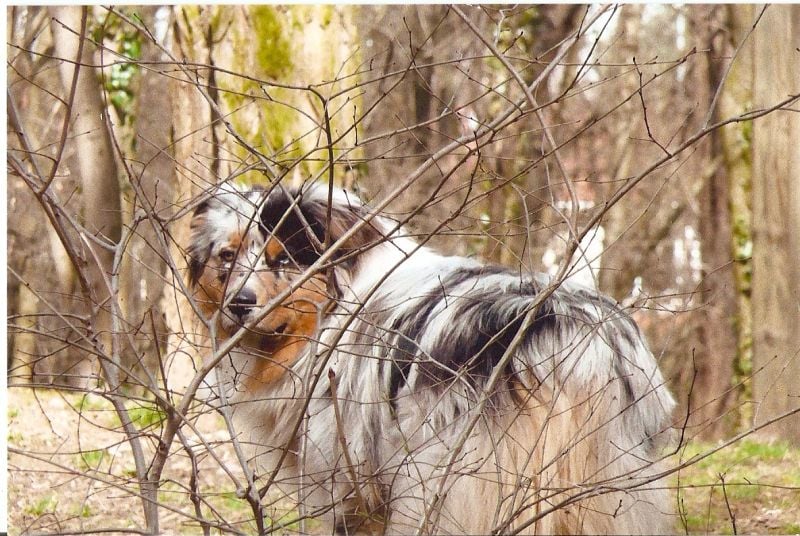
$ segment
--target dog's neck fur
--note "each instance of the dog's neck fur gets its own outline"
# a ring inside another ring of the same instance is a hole
[[[321,319],[322,327],[330,328],[324,336],[326,343],[321,345],[312,339],[298,354],[297,358],[270,383],[259,383],[256,372],[260,365],[259,360],[270,359],[263,348],[250,342],[245,342],[234,348],[217,368],[217,380],[228,396],[227,401],[233,409],[236,422],[248,424],[240,427],[243,443],[260,446],[252,449],[251,456],[274,458],[276,452],[286,448],[293,452],[297,449],[294,431],[295,425],[302,418],[309,396],[324,396],[330,392],[328,375],[332,351],[327,349],[338,340],[336,333],[348,323],[348,319],[376,292],[387,293],[396,285],[403,286],[407,277],[413,277],[419,266],[430,266],[444,257],[427,247],[421,247],[401,229],[391,233],[391,238],[364,251],[359,262],[354,264],[351,272],[342,267],[337,268],[338,288],[342,294],[336,302],[333,314]],[[379,226],[389,234],[394,223],[381,219]],[[295,463],[291,457],[283,463],[288,469]],[[270,466],[275,460],[262,465]]]

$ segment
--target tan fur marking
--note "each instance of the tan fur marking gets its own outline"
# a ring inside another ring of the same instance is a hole
[[[327,300],[324,293],[325,281],[323,277],[314,276],[294,292],[277,308],[260,323],[258,327],[267,331],[266,326],[272,331],[285,324],[283,335],[278,340],[281,347],[271,351],[271,356],[259,361],[245,383],[247,389],[254,389],[273,382],[280,378],[297,359],[317,330],[319,312]],[[265,342],[271,347],[272,340],[266,338]]]
[[[243,235],[242,230],[237,230],[232,232],[229,236],[228,242],[226,247],[238,252],[241,245],[243,241]]]
[[[221,267],[217,259],[210,259],[207,266],[204,269],[197,283],[197,291],[195,295],[198,305],[205,314],[210,317],[218,310],[221,304],[224,290],[223,285],[218,279],[217,275]]]
[[[275,238],[271,238],[266,244],[265,253],[269,262],[277,258],[283,254],[285,250],[279,241]]]

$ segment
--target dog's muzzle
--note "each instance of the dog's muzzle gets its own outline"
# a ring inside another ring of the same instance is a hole
[[[257,296],[253,291],[243,287],[232,299],[228,307],[231,312],[241,323],[255,307],[257,302]]]

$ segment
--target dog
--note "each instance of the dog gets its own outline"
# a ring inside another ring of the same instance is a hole
[[[437,252],[411,237],[402,225],[374,211],[349,192],[320,186],[255,188],[221,186],[193,212],[189,253],[189,287],[206,326],[220,342],[235,336],[239,342],[215,367],[217,387],[232,411],[240,443],[245,445],[260,484],[270,489],[293,490],[306,515],[320,518],[336,532],[455,534],[521,533],[552,534],[656,534],[673,532],[672,504],[660,457],[667,443],[674,401],[637,325],[616,303],[593,290],[565,281],[549,292],[548,278]]]

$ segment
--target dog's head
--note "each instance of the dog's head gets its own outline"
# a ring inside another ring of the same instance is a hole
[[[352,272],[365,248],[382,241],[384,235],[373,225],[367,224],[331,256],[332,270],[323,269],[308,277],[308,268],[318,261],[324,250],[324,243],[332,244],[359,223],[365,212],[358,199],[337,191],[329,210],[327,192],[322,189],[290,190],[275,188],[268,192],[262,189],[242,190],[225,184],[197,207],[192,218],[189,254],[189,283],[199,306],[208,319],[216,316],[220,337],[230,336],[243,326],[249,327],[241,340],[243,344],[269,351],[294,343],[304,342],[314,335],[320,316],[337,293],[327,291],[338,286],[327,277]],[[275,298],[297,284],[299,278],[307,279],[264,317],[264,308]],[[263,316],[255,325],[253,320]]]

